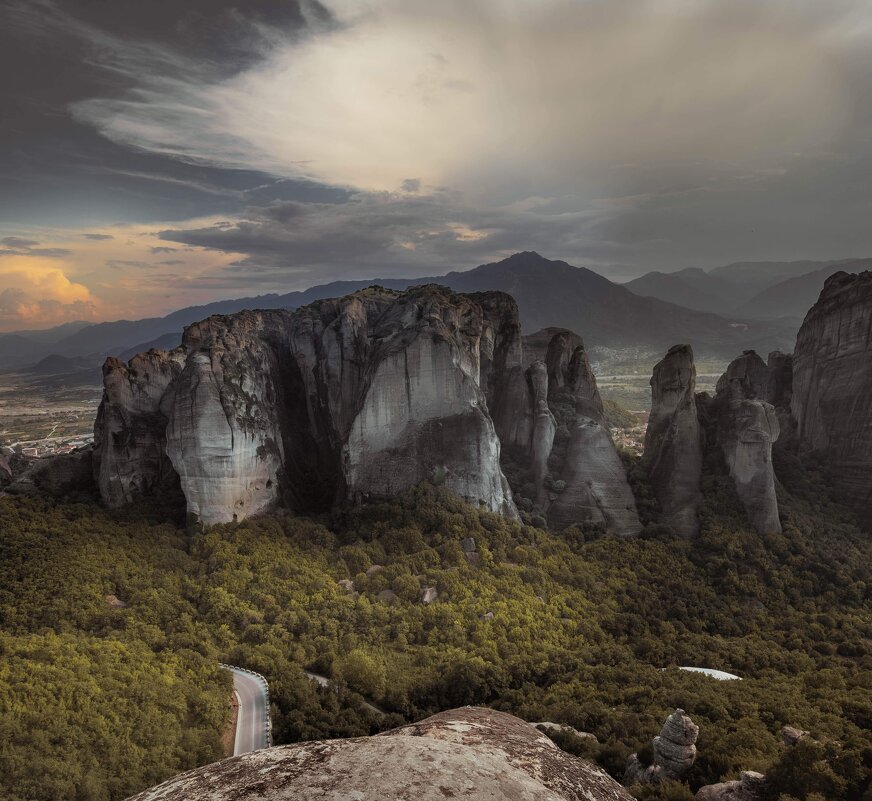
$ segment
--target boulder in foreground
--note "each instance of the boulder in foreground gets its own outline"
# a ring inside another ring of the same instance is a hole
[[[527,723],[511,715],[484,708],[468,707],[440,713],[423,721],[372,737],[302,743],[266,749],[216,763],[181,775],[134,797],[133,801],[229,801],[246,798],[262,801],[317,801],[407,799],[418,801],[443,801],[447,798],[504,801],[633,801],[625,789],[598,768],[557,748],[550,740]]]

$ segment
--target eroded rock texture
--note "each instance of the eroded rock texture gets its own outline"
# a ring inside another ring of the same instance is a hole
[[[748,351],[730,364],[726,372],[719,380],[713,406],[717,427],[717,436],[737,492],[752,526],[758,533],[776,533],[781,531],[772,461],[772,445],[779,438],[780,427],[775,408],[766,400],[770,377],[768,367],[754,351]]]
[[[517,717],[487,709],[468,707],[446,712],[373,737],[300,743],[261,750],[185,773],[134,797],[133,801],[223,801],[256,796],[263,801],[335,801],[339,799],[419,799],[423,801],[442,801],[446,798],[575,801],[631,801],[631,796],[602,770],[557,748],[547,737]]]
[[[762,801],[766,796],[766,780],[763,774],[753,771],[742,771],[740,779],[702,787],[696,792],[695,801]]]
[[[168,352],[152,350],[135,356],[127,365],[115,358],[108,358],[103,368],[104,390],[95,425],[93,466],[95,477],[102,500],[110,507],[117,507],[158,491],[174,480],[175,475],[166,453],[166,425],[172,402],[169,387],[182,370],[183,356],[181,351]]]
[[[428,285],[402,294],[374,287],[340,299],[321,301],[294,312],[274,310],[213,317],[187,328],[181,348],[169,354],[153,350],[126,364],[110,359],[104,369],[105,392],[95,430],[98,484],[105,502],[115,505],[158,491],[168,472],[178,478],[191,515],[204,523],[224,522],[254,514],[281,502],[300,512],[324,511],[338,500],[390,495],[426,479],[438,478],[455,492],[494,511],[516,516],[511,494],[499,467],[500,442],[488,410],[485,387],[500,399],[514,371],[521,370],[521,342],[515,301],[499,292],[465,296]]]
[[[698,510],[701,500],[701,477],[703,457],[703,436],[700,428],[695,397],[696,371],[691,346],[678,345],[671,348],[663,359],[655,365],[651,381],[652,404],[645,442],[645,455],[652,487],[662,509],[662,521],[673,528],[680,536],[687,538],[695,536],[699,530]]]
[[[635,535],[641,530],[634,500],[623,465],[611,439],[595,379],[580,337],[565,329],[551,328],[524,338],[523,363],[527,365],[522,392],[511,391],[514,425],[500,435],[514,458],[529,465],[535,490],[533,494],[536,505],[552,527],[559,529],[575,524],[597,523],[617,535]],[[555,419],[554,408],[561,408],[561,420]]]
[[[684,776],[691,768],[696,758],[696,743],[700,729],[682,709],[676,709],[666,720],[659,736],[653,737],[653,763],[647,766],[641,763],[636,753],[629,758],[624,780],[626,784],[641,783],[656,783],[666,780],[677,780]]]
[[[791,405],[801,448],[823,454],[835,478],[834,486],[844,500],[857,512],[864,528],[872,529],[872,272],[853,274],[838,272],[827,280],[817,302],[808,313],[798,335],[793,361],[793,387]]]

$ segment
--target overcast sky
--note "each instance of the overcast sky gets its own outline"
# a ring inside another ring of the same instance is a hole
[[[334,279],[426,275],[468,268],[520,250],[534,250],[624,280],[647,271],[713,266],[739,260],[862,257],[872,253],[872,5],[866,0],[271,0],[0,0],[0,330],[43,327],[70,320],[142,317],[209,300],[297,289]]]

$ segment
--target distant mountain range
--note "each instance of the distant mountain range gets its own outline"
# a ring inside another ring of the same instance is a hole
[[[780,321],[797,329],[808,310],[816,301],[827,277],[840,270],[851,273],[872,269],[872,259],[847,259],[849,260],[774,262],[741,262],[719,267],[707,272],[697,268],[690,268],[670,273],[650,272],[623,285],[638,295],[674,302],[692,309],[756,320]]]
[[[90,324],[74,323],[43,331],[0,335],[0,368],[30,366],[50,355],[90,359],[97,363],[109,354],[127,358],[150,347],[170,348],[179,342],[183,327],[214,314],[229,314],[243,309],[296,308],[319,299],[340,296],[375,283],[394,290],[425,283],[439,283],[461,292],[501,290],[513,295],[519,304],[524,330],[528,333],[550,326],[568,327],[582,335],[589,347],[640,348],[656,351],[677,343],[691,343],[699,356],[733,357],[744,349],[791,349],[798,322],[815,300],[825,277],[838,269],[849,271],[868,268],[872,260],[830,262],[738,263],[711,270],[688,269],[673,273],[653,272],[621,286],[592,271],[526,251],[471,270],[424,278],[339,281],[316,286],[304,291],[243,298],[184,308],[164,317]]]

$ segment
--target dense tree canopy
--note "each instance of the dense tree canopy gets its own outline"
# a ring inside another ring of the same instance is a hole
[[[330,523],[284,514],[196,532],[135,512],[111,513],[94,506],[8,498],[0,502],[0,796],[9,800],[118,799],[176,772],[219,757],[230,681],[216,663],[227,661],[262,671],[270,681],[276,742],[364,734],[461,704],[488,704],[533,720],[554,720],[594,734],[599,741],[560,742],[621,776],[629,753],[646,747],[672,709],[681,706],[700,724],[699,756],[686,785],[637,790],[641,797],[684,798],[699,785],[736,777],[742,768],[770,771],[774,797],[855,799],[867,794],[872,766],[872,543],[829,498],[823,473],[781,456],[783,535],[750,534],[729,483],[715,465],[706,471],[702,535],[693,542],[680,541],[656,521],[656,505],[650,505],[644,535],[637,539],[616,539],[576,526],[558,534],[504,519],[465,504],[438,486],[423,485],[389,502],[365,505]],[[711,667],[739,674],[744,681],[721,682],[675,669],[683,664]],[[787,723],[813,732],[811,741],[791,750],[780,743],[779,730]],[[331,676],[337,689],[323,689],[304,675],[305,669]],[[636,494],[645,495],[644,473],[631,463]],[[425,586],[438,589],[435,602],[421,603]],[[389,712],[381,717],[364,704],[362,695]],[[475,539],[476,555],[467,555],[460,541]],[[338,583],[353,579],[353,593]]]

